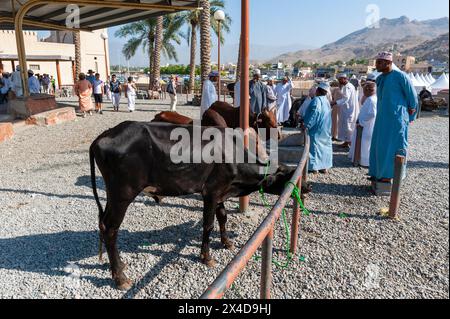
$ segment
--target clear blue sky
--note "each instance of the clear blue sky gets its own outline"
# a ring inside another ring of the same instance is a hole
[[[318,47],[336,40],[352,32],[365,27],[365,22],[367,18],[366,7],[371,4],[379,6],[381,18],[397,18],[404,15],[412,19],[422,20],[438,18],[448,16],[449,8],[448,0],[427,0],[423,1],[415,0],[324,0],[320,1],[306,0],[250,0],[251,6],[251,43],[258,44],[264,44],[269,41],[277,45],[288,45],[294,43],[300,43]],[[228,36],[230,41],[236,41],[236,37],[240,32],[240,0],[226,0],[227,11],[233,19],[233,32]]]
[[[268,58],[284,53],[300,49],[299,45],[311,47],[320,47],[365,27],[367,18],[371,14],[366,12],[367,6],[373,4],[378,6],[380,18],[397,18],[401,16],[406,16],[413,20],[423,20],[440,18],[448,16],[449,8],[448,0],[324,0],[320,1],[308,0],[250,0],[251,8],[251,36],[250,41],[252,45],[263,45]],[[235,46],[239,42],[241,11],[241,0],[226,0],[226,11],[233,20],[230,34],[226,34],[226,46],[223,51],[225,62],[235,61],[236,57]],[[113,63],[123,62],[125,58],[118,58],[125,39],[114,39],[114,33],[119,27],[110,28],[111,59]],[[187,46],[185,42],[177,50],[180,57],[180,63],[188,63],[189,59]],[[137,56],[130,62],[137,65],[146,65],[147,58],[139,51]],[[277,48],[283,52],[274,53]],[[213,36],[213,45],[217,40]],[[213,55],[217,53],[213,48]]]

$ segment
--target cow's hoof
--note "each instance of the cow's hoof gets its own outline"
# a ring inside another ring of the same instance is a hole
[[[124,275],[122,278],[118,279],[116,279],[116,285],[118,290],[123,291],[127,291],[131,289],[132,285],[132,281],[127,278]]]
[[[214,259],[210,258],[208,259],[202,259],[202,263],[208,267],[209,268],[214,268],[216,265],[216,261]]]
[[[224,249],[229,250],[233,250],[235,247],[233,243],[231,241],[227,240],[223,242]]]

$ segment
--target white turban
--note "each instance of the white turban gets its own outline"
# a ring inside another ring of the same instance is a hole
[[[261,73],[261,70],[257,69],[256,68],[253,72],[253,75],[259,75],[260,77]]]

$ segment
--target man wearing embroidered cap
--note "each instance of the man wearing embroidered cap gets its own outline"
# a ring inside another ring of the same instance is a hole
[[[267,107],[267,93],[265,84],[261,80],[261,71],[257,69],[253,73],[253,80],[250,81],[250,108],[251,112],[259,114],[261,113],[263,109]]]
[[[397,155],[407,156],[408,144],[408,132],[409,124],[415,120],[418,103],[417,94],[409,79],[406,74],[398,70],[393,69],[393,54],[385,51],[377,55],[376,65],[377,71],[382,73],[376,79],[378,100],[377,105],[377,113],[371,146],[369,174],[373,180],[384,182],[390,182],[394,176],[394,163]]]
[[[320,172],[321,173],[326,174],[333,165],[333,154],[331,130],[332,128],[332,120],[330,103],[327,97],[330,87],[326,82],[321,82],[316,91],[316,95],[307,109],[303,126],[308,129],[311,141],[310,150],[310,155],[309,170],[314,173]]]
[[[219,75],[218,71],[214,71],[209,74],[209,79],[205,80],[203,86],[202,94],[201,107],[201,111],[200,118],[202,118],[204,113],[218,100],[218,97],[216,89],[214,83],[218,81]]]
[[[350,146],[353,132],[355,128],[357,118],[359,111],[359,105],[357,92],[354,86],[349,82],[348,77],[345,73],[340,73],[337,77],[341,87],[342,98],[332,103],[333,107],[339,107],[339,120],[338,139],[344,142],[341,147],[347,148]]]

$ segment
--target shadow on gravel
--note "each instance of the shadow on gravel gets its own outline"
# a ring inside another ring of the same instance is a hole
[[[312,211],[310,212],[314,215],[323,216],[335,216],[336,218],[344,220],[349,219],[358,219],[363,220],[388,221],[388,219],[381,216],[375,215],[360,215],[352,213],[345,213],[345,217],[341,217],[341,213],[328,212],[316,211]]]
[[[432,169],[443,169],[448,170],[449,168],[449,163],[439,162],[416,161],[415,161],[411,161],[407,163],[410,168],[423,169],[429,168]]]
[[[370,185],[345,185],[332,183],[328,183],[312,182],[313,188],[314,190],[313,194],[326,194],[336,196],[360,197],[368,198],[369,197],[373,197],[373,194]]]
[[[8,189],[0,188],[0,193],[5,192],[10,192],[20,194],[31,195],[35,194],[44,196],[49,197],[56,197],[62,199],[72,198],[75,199],[82,199],[82,200],[86,199],[90,200],[94,200],[94,196],[88,195],[84,195],[64,194],[57,194],[38,191],[34,190],[30,190],[20,189],[21,190],[15,189]],[[105,200],[104,198],[100,197],[101,200]]]
[[[87,273],[93,270],[99,270],[108,271],[109,278],[109,266],[97,262],[98,250],[98,231],[86,231],[76,232],[67,231],[59,233],[30,235],[12,238],[0,238],[0,269],[38,273],[49,276],[70,276],[63,269],[71,263],[79,267],[81,272],[81,278],[89,281],[97,287],[113,286],[112,279],[97,278]],[[123,298],[131,298],[152,281],[168,265],[180,259],[186,259],[191,263],[200,263],[199,254],[180,254],[186,246],[193,246],[200,254],[200,243],[202,231],[201,222],[191,221],[179,225],[170,226],[160,230],[151,230],[143,232],[130,232],[126,230],[119,230],[118,246],[121,253],[130,253],[136,256],[131,260],[137,260],[136,254],[143,254],[151,258],[159,259]],[[84,265],[82,260],[95,257],[94,263]],[[219,234],[215,231],[211,237],[213,242],[219,241]],[[162,250],[163,245],[169,245],[166,251]],[[234,233],[230,231],[230,238],[236,237]],[[133,268],[132,262],[128,268]],[[108,260],[105,253],[104,258]],[[186,267],[186,272],[190,271]]]

